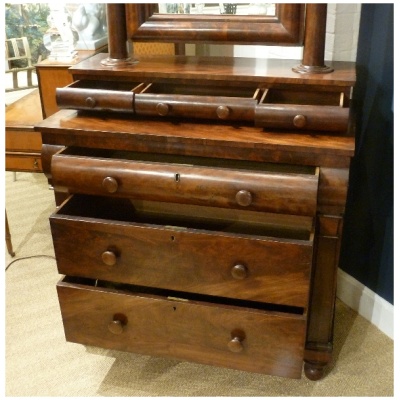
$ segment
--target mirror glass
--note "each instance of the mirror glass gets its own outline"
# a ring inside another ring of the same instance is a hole
[[[158,3],[158,12],[161,14],[179,14],[224,15],[260,15],[275,16],[276,12],[275,3],[203,3],[199,3]]]

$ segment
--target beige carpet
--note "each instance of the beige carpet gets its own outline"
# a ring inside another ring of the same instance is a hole
[[[55,285],[59,278],[54,259],[47,256],[54,256],[48,222],[48,217],[54,209],[53,192],[48,190],[46,178],[41,174],[18,173],[15,183],[11,172],[6,174],[6,206],[16,258],[24,258],[9,265],[13,260],[7,253],[6,263],[9,267],[5,274],[6,286],[6,359],[5,390],[6,396],[45,396],[62,397],[129,396],[133,397],[146,396],[246,396],[292,397],[297,396],[394,396],[393,341],[341,302],[337,304],[334,360],[329,373],[323,380],[312,382],[303,376],[300,380],[285,379],[179,361],[104,350],[65,342]]]

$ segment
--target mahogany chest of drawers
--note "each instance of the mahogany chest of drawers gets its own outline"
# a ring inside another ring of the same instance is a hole
[[[291,72],[292,61],[231,59],[176,57],[149,57],[130,67],[103,68],[99,62],[104,55],[99,55],[72,68],[73,84],[57,92],[58,106],[63,109],[38,125],[44,144],[44,166],[58,194],[64,194],[64,200],[50,219],[58,270],[64,276],[57,286],[66,339],[80,344],[181,359],[225,367],[295,378],[301,377],[303,365],[308,378],[319,379],[331,355],[337,267],[343,215],[346,201],[349,165],[354,149],[354,140],[349,131],[349,107],[355,76],[352,63],[334,63],[334,73],[308,76]]]

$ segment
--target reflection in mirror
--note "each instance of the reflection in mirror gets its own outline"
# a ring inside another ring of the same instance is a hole
[[[275,16],[275,3],[261,3],[255,2],[257,3],[158,3],[158,9],[160,14],[191,14],[214,15],[228,14],[233,15],[260,15]]]

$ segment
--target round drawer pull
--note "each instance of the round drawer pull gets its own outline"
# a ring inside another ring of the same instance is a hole
[[[87,97],[85,101],[86,105],[89,107],[94,108],[96,105],[96,100],[92,97]]]
[[[240,337],[236,336],[235,335],[228,343],[228,347],[231,352],[238,353],[242,351],[243,349],[242,339]]]
[[[109,266],[111,266],[115,265],[117,261],[117,257],[115,253],[111,251],[106,251],[102,253],[102,259],[103,263]]]
[[[226,119],[228,118],[230,114],[230,110],[229,107],[225,106],[219,106],[216,111],[217,115],[220,119]]]
[[[249,191],[245,190],[240,190],[236,195],[236,200],[239,205],[244,207],[249,206],[252,202],[252,195]]]
[[[169,105],[165,103],[158,103],[156,107],[157,113],[161,116],[165,116],[169,113],[169,109],[170,109]]]
[[[103,179],[102,185],[105,190],[109,193],[114,193],[117,191],[118,187],[118,183],[115,178],[109,177],[107,177]]]
[[[114,315],[113,319],[108,325],[108,330],[112,333],[116,335],[120,335],[124,330],[124,328],[127,323],[127,318],[125,315],[121,314],[118,314]]]
[[[235,279],[240,280],[246,278],[248,274],[248,270],[247,270],[246,266],[239,264],[232,267],[231,272],[232,277]]]
[[[295,127],[300,128],[304,128],[306,126],[307,122],[307,120],[305,116],[303,115],[296,115],[293,120],[293,123]]]

